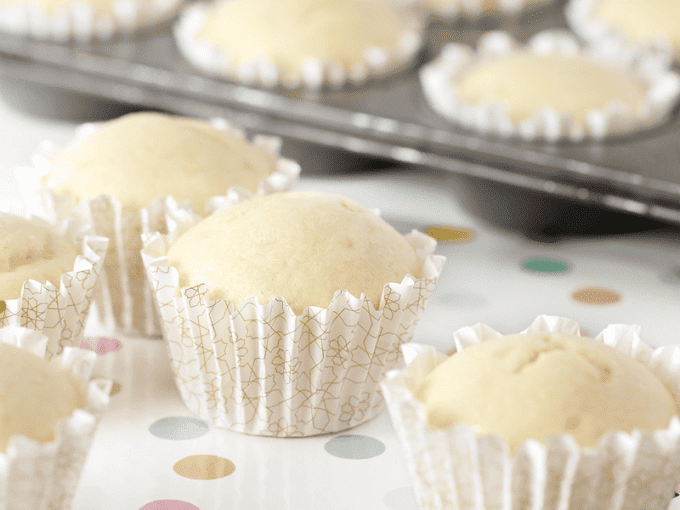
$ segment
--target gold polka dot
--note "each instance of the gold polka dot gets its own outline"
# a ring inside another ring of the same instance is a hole
[[[565,426],[566,425],[567,430],[573,430],[577,428],[579,426],[580,422],[580,418],[576,416],[572,416],[567,419]]]
[[[180,460],[173,466],[173,470],[179,475],[187,478],[201,480],[208,480],[222,478],[230,475],[235,471],[235,467],[234,463],[225,458],[213,455],[191,455]]]
[[[475,231],[472,229],[461,227],[436,225],[434,226],[425,227],[425,233],[434,238],[438,241],[444,243],[460,243],[472,241],[475,236]]]
[[[593,287],[582,288],[573,292],[571,296],[574,300],[584,304],[599,305],[605,305],[617,303],[621,300],[621,295],[617,292],[610,289]]]

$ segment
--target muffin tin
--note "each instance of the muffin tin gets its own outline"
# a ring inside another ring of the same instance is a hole
[[[665,124],[650,130],[597,143],[562,144],[528,143],[478,135],[445,121],[427,106],[418,83],[416,68],[435,57],[445,42],[454,41],[473,45],[480,34],[493,29],[509,30],[519,42],[546,28],[566,28],[562,2],[506,18],[488,16],[475,21],[463,17],[450,23],[431,21],[416,67],[384,79],[375,79],[362,86],[315,92],[258,89],[203,75],[182,58],[176,48],[169,24],[136,36],[105,43],[60,45],[0,33],[0,83],[7,91],[21,83],[21,94],[27,94],[26,83],[68,96],[60,99],[78,109],[75,99],[87,98],[93,105],[105,101],[204,117],[220,116],[245,129],[281,136],[289,140],[425,168],[471,178],[477,191],[483,191],[486,185],[511,187],[580,204],[594,205],[680,225],[680,124],[678,106]],[[43,95],[24,96],[34,98],[49,102]],[[98,113],[114,113],[104,107]]]

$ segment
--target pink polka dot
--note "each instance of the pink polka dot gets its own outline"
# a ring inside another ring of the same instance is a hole
[[[148,503],[138,510],[201,510],[194,505],[190,503],[185,502],[176,500],[159,500]]]
[[[101,338],[85,338],[80,345],[81,348],[93,351],[99,354],[105,354],[109,352],[113,352],[119,350],[122,346],[121,342],[117,339]]]

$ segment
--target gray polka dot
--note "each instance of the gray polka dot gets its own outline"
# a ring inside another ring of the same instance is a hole
[[[154,435],[162,439],[181,440],[194,439],[206,434],[209,430],[208,424],[202,420],[189,417],[168,417],[157,420],[149,427],[149,431]]]
[[[403,487],[395,489],[389,492],[383,497],[382,501],[385,506],[391,510],[417,510],[418,506],[412,487]]]
[[[381,441],[367,436],[350,434],[337,436],[327,442],[324,447],[327,452],[333,456],[345,459],[367,459],[379,456],[385,451],[386,447]]]

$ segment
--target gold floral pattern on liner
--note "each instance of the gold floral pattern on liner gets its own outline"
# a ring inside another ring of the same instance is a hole
[[[564,31],[550,30],[535,35],[527,41],[526,45],[519,45],[507,32],[491,31],[479,39],[476,51],[463,44],[447,44],[438,58],[420,70],[420,81],[425,98],[435,112],[452,121],[472,130],[504,137],[518,137],[526,141],[543,140],[554,142],[565,140],[578,142],[587,137],[598,139],[648,128],[663,121],[680,96],[680,77],[669,70],[665,59],[654,56],[623,51],[619,48],[606,45],[582,48],[574,36]],[[526,49],[537,55],[581,56],[607,66],[629,70],[645,84],[646,90],[644,101],[637,112],[632,112],[619,102],[613,101],[600,110],[591,110],[584,123],[577,122],[567,114],[559,112],[547,106],[540,109],[534,116],[518,122],[509,117],[506,106],[502,104],[469,104],[459,98],[455,87],[456,79],[473,65],[496,60],[514,53],[521,49]]]
[[[84,328],[90,306],[95,294],[95,289],[104,264],[109,240],[99,236],[84,236],[82,243],[82,255],[77,256],[73,270],[62,275],[59,284],[48,282],[44,284],[34,280],[29,280],[24,283],[21,294],[17,299],[5,300],[0,315],[0,327],[19,326],[37,331],[45,335],[48,339],[45,350],[45,357],[49,359],[60,354],[66,346],[79,346],[84,336]]]
[[[120,202],[105,194],[83,202],[73,209],[70,199],[58,195],[45,186],[39,185],[40,177],[49,171],[49,156],[59,149],[53,142],[44,142],[33,159],[33,168],[19,168],[15,172],[25,203],[31,207],[28,211],[52,221],[64,219],[72,215],[91,227],[91,232],[110,238],[109,253],[100,276],[101,283],[95,289],[94,307],[101,323],[111,330],[130,335],[153,336],[162,334],[152,290],[148,285],[140,253],[142,248],[141,235],[156,232],[167,232],[177,226],[196,222],[201,216],[215,213],[249,198],[289,190],[299,177],[300,167],[296,162],[280,157],[281,138],[255,135],[251,142],[276,158],[275,172],[261,182],[255,195],[238,186],[230,187],[225,195],[209,198],[204,211],[189,202],[178,203],[170,197],[159,198],[148,207],[135,214],[123,213]],[[240,138],[245,138],[244,133],[224,120],[217,118],[211,120],[212,126]],[[97,123],[86,123],[76,128],[75,139],[87,136],[98,129]]]
[[[528,439],[512,457],[506,441],[497,435],[477,436],[473,427],[467,424],[458,424],[446,430],[433,429],[427,426],[424,405],[411,395],[417,384],[448,357],[429,346],[410,344],[402,348],[407,367],[388,373],[381,385],[394,426],[401,443],[420,509],[457,508],[461,510],[472,510],[480,507],[553,509],[564,508],[611,510],[623,508],[643,508],[651,510],[665,510],[674,493],[680,468],[680,419],[675,415],[667,428],[654,433],[611,431],[603,437],[596,448],[580,448],[569,435],[553,435],[544,444]],[[596,338],[648,366],[668,387],[676,401],[680,403],[680,347],[666,346],[653,349],[640,341],[639,326],[617,324],[608,326]],[[557,333],[579,335],[579,324],[566,318],[540,315],[523,333]],[[502,335],[488,326],[477,324],[454,332],[456,350]]]
[[[145,236],[143,259],[153,286],[165,329],[164,336],[168,342],[177,385],[184,401],[192,412],[218,426],[245,433],[283,437],[306,436],[343,430],[370,419],[382,410],[382,398],[377,384],[385,372],[398,366],[401,359],[399,347],[411,339],[445,261],[444,257],[433,255],[436,243],[432,238],[415,231],[405,236],[423,261],[423,277],[415,279],[407,275],[401,283],[389,283],[385,286],[379,311],[364,295],[358,298],[339,290],[328,308],[309,307],[297,317],[280,296],[265,304],[259,304],[254,296],[237,307],[225,300],[205,301],[206,284],[182,289],[180,299],[174,296],[180,281],[176,269],[168,266],[165,253],[176,234]]]
[[[41,444],[22,436],[12,436],[9,440],[6,453],[0,453],[0,487],[7,487],[0,500],[0,508],[43,509],[69,509],[74,498],[82,470],[85,464],[92,440],[99,422],[108,405],[112,381],[104,379],[88,382],[96,357],[96,353],[73,347],[65,347],[60,356],[52,359],[73,374],[82,383],[87,403],[83,409],[76,409],[68,419],[62,420],[57,424],[57,433],[53,442]],[[21,327],[9,326],[0,328],[0,342],[27,349],[37,355],[44,356],[48,338],[38,332]]]

